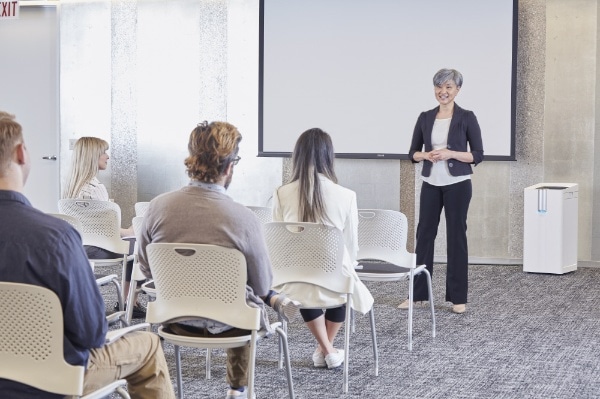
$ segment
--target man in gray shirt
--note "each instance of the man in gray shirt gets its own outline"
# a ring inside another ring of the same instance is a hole
[[[247,266],[247,302],[251,305],[262,309],[262,327],[268,328],[268,316],[264,307],[266,302],[287,319],[297,313],[300,304],[272,290],[272,270],[264,237],[262,224],[251,210],[235,201],[227,195],[226,191],[232,179],[234,168],[240,160],[238,154],[241,135],[233,125],[225,122],[203,122],[192,130],[188,144],[189,154],[185,161],[190,183],[179,190],[160,195],[151,201],[145,216],[144,223],[139,239],[139,260],[141,269],[146,276],[151,278],[151,270],[148,264],[146,249],[148,244],[155,242],[211,244],[236,249],[245,255]],[[247,381],[249,354],[249,346],[227,349],[227,381],[230,386],[226,399],[247,399]],[[211,320],[195,320],[190,322],[173,323],[169,325],[171,331],[178,334],[195,335],[208,333],[218,336],[244,335],[247,333]]]

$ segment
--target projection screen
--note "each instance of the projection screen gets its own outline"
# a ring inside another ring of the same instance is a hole
[[[331,134],[337,156],[344,158],[406,159],[415,123],[419,114],[438,105],[433,92],[432,76],[441,68],[455,68],[463,74],[464,82],[455,102],[463,108],[474,111],[481,126],[486,160],[514,160],[517,28],[517,0],[455,0],[451,2],[439,0],[260,0],[259,156],[289,157],[298,136],[308,128],[319,127]]]

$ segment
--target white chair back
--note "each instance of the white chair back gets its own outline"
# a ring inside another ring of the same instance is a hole
[[[240,329],[253,330],[260,330],[260,309],[247,306],[246,300],[246,290],[247,274],[245,255],[235,249],[203,244],[152,243],[146,247],[149,265],[152,271],[156,289],[156,300],[148,303],[146,321],[152,323],[161,323],[182,318],[209,318]]]
[[[436,327],[431,280],[431,276],[424,265],[416,266],[416,254],[408,252],[406,248],[408,229],[407,217],[399,211],[376,209],[359,209],[358,240],[359,248],[357,258],[363,265],[364,269],[357,270],[357,274],[361,280],[370,281],[396,281],[408,279],[409,304],[408,311],[408,349],[412,351],[412,330],[414,277],[419,274],[425,274],[430,299],[429,303],[432,320],[432,336],[435,337],[435,331]]]
[[[144,220],[144,216],[135,216],[132,220],[132,225],[135,236],[137,241],[140,235]]]
[[[343,270],[344,243],[342,231],[334,227],[313,223],[287,222],[272,222],[265,224],[265,237],[273,269],[274,280],[272,285],[276,286],[287,283],[302,282],[319,286],[346,296],[346,314],[344,340],[343,393],[347,393],[349,384],[349,358],[350,320],[354,279]],[[301,302],[303,298],[294,298]]]
[[[261,330],[261,310],[247,305],[246,300],[247,266],[244,255],[239,250],[212,245],[196,244],[151,243],[146,248],[149,262],[156,288],[156,300],[148,303],[146,321],[152,323],[174,322],[192,318],[208,318],[237,328],[252,331],[247,335],[226,338],[218,337],[194,337],[174,334],[163,326],[158,328],[158,333],[165,341],[175,346],[176,374],[179,397],[183,396],[179,346],[207,348],[206,375],[210,379],[210,348],[229,348],[250,345],[250,353],[248,363],[248,397],[254,397],[254,385],[256,346],[258,339],[266,335],[266,330]],[[294,397],[286,333],[277,323],[270,326],[280,335],[280,347],[285,352],[288,385],[290,398]]]
[[[358,227],[358,250],[357,259],[373,259],[388,262],[395,265],[409,268],[414,266],[415,259],[414,254],[408,252],[406,248],[408,229],[408,224],[406,216],[400,212],[391,210],[373,209],[358,209],[359,220]]]
[[[267,223],[272,222],[272,210],[270,207],[252,206],[247,206],[248,209],[252,210],[262,223]]]
[[[343,264],[344,244],[342,232],[338,228],[315,223],[285,222],[273,222],[265,224],[265,237],[273,269],[273,286],[294,282],[303,282],[313,284],[340,293],[353,293],[353,280],[343,273]]]
[[[81,230],[82,240],[84,245],[90,245],[105,249],[112,252],[126,255],[129,251],[129,243],[122,240],[120,235],[121,223],[121,212],[120,207],[116,203],[108,201],[90,200],[70,199],[60,199],[58,203],[59,211],[64,214],[77,218],[81,224]]]
[[[65,395],[81,395],[83,388],[84,366],[71,366],[64,360],[63,349],[63,317],[61,304],[56,294],[47,288],[25,284],[0,282],[0,348],[0,377],[25,384],[47,392]]]
[[[138,216],[145,216],[145,214],[149,206],[150,202],[138,202],[134,204],[135,215]]]

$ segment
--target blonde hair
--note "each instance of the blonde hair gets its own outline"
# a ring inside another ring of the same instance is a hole
[[[209,183],[215,183],[224,172],[231,162],[235,160],[239,150],[239,143],[242,137],[236,127],[226,122],[220,122],[216,121],[211,123],[204,121],[196,126],[191,132],[188,145],[189,155],[184,162],[187,169],[188,176],[193,179]]]
[[[0,110],[0,176],[4,175],[9,167],[11,162],[13,151],[17,145],[23,142],[22,129],[21,125],[16,121],[14,115],[8,113]]]
[[[82,188],[94,178],[98,174],[99,168],[99,157],[109,149],[108,143],[102,139],[94,137],[81,137],[75,144],[73,150],[70,175],[63,193],[63,198],[77,198]]]

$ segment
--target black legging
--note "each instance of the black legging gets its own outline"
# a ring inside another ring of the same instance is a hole
[[[301,309],[299,310],[304,322],[309,322],[325,314],[325,319],[330,322],[341,323],[345,321],[346,305],[344,304],[339,307],[326,309],[325,312],[321,309]]]

